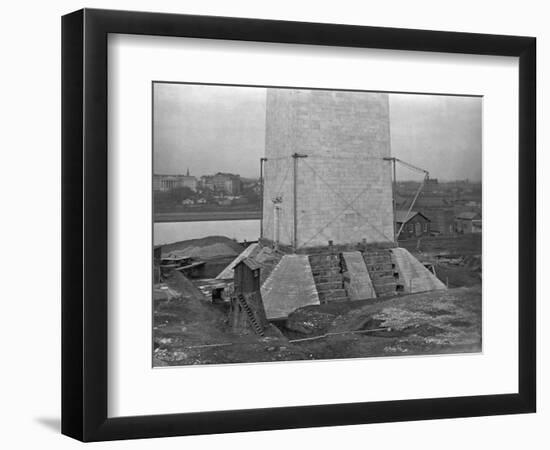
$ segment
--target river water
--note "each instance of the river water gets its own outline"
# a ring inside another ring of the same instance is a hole
[[[154,223],[154,245],[158,245],[171,243],[191,239],[195,239],[217,235],[225,236],[240,241],[254,241],[258,240],[260,233],[260,220],[256,219],[252,220],[235,220],[213,221],[191,222],[162,222]]]

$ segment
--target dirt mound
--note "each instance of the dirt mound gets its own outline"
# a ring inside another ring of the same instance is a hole
[[[238,254],[231,247],[224,243],[217,243],[215,244],[207,245],[202,247],[198,246],[194,246],[188,247],[182,250],[178,251],[187,256],[191,256],[191,257],[207,259],[224,256],[234,256]]]
[[[168,286],[179,295],[176,301],[169,301],[155,305],[155,315],[163,313],[170,313],[176,311],[187,321],[203,321],[207,323],[220,320],[225,320],[225,315],[217,308],[211,304],[201,291],[187,278],[182,274],[178,272],[172,272],[167,281]]]
[[[479,287],[454,289],[447,291],[436,291],[397,297],[381,301],[361,301],[326,304],[315,307],[300,308],[289,315],[285,328],[292,333],[292,337],[296,337],[296,332],[305,336],[319,335],[325,333],[361,332],[367,330],[381,330],[369,335],[375,336],[380,335],[385,337],[413,335],[428,336],[455,332],[459,329],[477,332],[480,327],[480,303],[481,293]]]
[[[238,255],[243,249],[242,245],[233,240],[223,236],[210,236],[205,238],[182,241],[162,246],[162,252],[164,256],[170,254],[180,256],[188,256],[201,259],[211,259],[221,257],[233,257]]]

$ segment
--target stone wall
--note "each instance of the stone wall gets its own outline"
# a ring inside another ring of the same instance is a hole
[[[376,93],[312,90],[268,89],[266,117],[266,155],[264,187],[263,236],[272,240],[276,232],[282,245],[294,245],[294,170],[292,154],[296,152],[308,156],[297,160],[297,218],[297,243],[299,248],[327,245],[330,240],[337,245],[364,241],[368,244],[394,242],[391,176],[391,163],[382,159],[390,155],[389,105],[387,94]],[[279,225],[275,226],[275,211],[273,201],[277,196],[280,200],[278,221]]]

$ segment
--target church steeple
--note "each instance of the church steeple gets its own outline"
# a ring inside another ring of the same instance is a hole
[[[187,168],[187,171],[186,176],[189,176],[190,175],[189,170],[189,168]]]

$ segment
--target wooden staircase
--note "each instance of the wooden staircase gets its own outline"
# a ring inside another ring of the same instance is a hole
[[[263,329],[257,321],[255,316],[247,302],[245,298],[242,294],[238,294],[237,297],[239,303],[245,311],[246,311],[249,323],[251,324],[253,329],[256,334],[263,337],[265,335]]]
[[[340,256],[337,254],[317,254],[308,256],[311,269],[320,303],[326,303],[336,301],[345,301],[349,300],[343,284],[343,277],[341,271]]]
[[[363,253],[363,257],[375,291],[378,297],[381,297],[394,295],[400,291],[402,287],[399,283],[399,272],[396,270],[395,265],[392,260],[392,256],[390,251],[386,249],[382,249],[378,250],[368,250]]]

